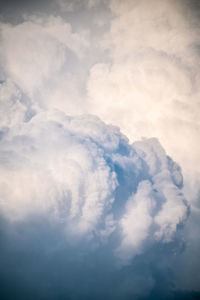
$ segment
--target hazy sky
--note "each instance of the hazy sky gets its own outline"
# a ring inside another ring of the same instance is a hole
[[[200,224],[200,120],[200,2],[196,0],[67,0],[19,1],[7,0],[0,3],[0,210],[1,216],[0,245],[0,299],[198,299],[200,292],[199,258],[200,248],[199,228]]]

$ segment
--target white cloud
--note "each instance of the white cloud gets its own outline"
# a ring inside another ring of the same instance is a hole
[[[11,80],[7,80],[9,81],[0,84],[0,117],[1,115],[0,122],[0,128],[9,127],[11,127],[22,122],[24,120],[25,116],[26,108],[21,102],[21,93],[20,91],[14,84]]]
[[[58,233],[58,244],[47,251],[57,254],[64,245],[69,247],[69,260],[64,266],[66,275],[70,265],[79,270],[86,253],[92,254],[86,269],[86,274],[90,272],[90,267],[99,255],[103,261],[105,256],[109,255],[109,264],[103,267],[103,272],[111,267],[111,274],[113,260],[127,265],[134,257],[144,252],[129,268],[136,267],[134,274],[125,274],[128,268],[122,269],[119,286],[114,291],[119,297],[133,293],[140,294],[152,288],[154,280],[149,266],[145,276],[137,270],[137,262],[144,259],[142,272],[146,272],[146,259],[156,266],[158,258],[149,258],[154,250],[160,254],[158,244],[162,243],[161,249],[168,249],[167,259],[179,226],[186,221],[188,208],[185,198],[192,199],[192,217],[195,210],[199,216],[197,197],[199,186],[198,180],[199,152],[199,56],[195,46],[199,38],[199,29],[192,16],[179,1],[130,1],[111,1],[111,11],[113,15],[111,19],[105,1],[87,1],[83,2],[58,1],[63,15],[72,22],[72,26],[64,18],[52,16],[46,17],[29,16],[20,24],[14,25],[1,23],[1,64],[4,68],[1,74],[0,99],[0,214],[14,228],[24,228],[28,224],[37,231],[36,235],[40,236],[39,218],[51,223],[52,227],[65,229],[65,240],[61,241]],[[169,158],[156,139],[147,139],[137,142],[142,136],[159,138],[167,153],[183,166],[186,187],[185,187],[186,198],[183,194],[183,179],[180,167]],[[89,115],[71,117],[84,113],[96,114],[109,124],[118,125],[120,129],[102,122],[96,117]],[[88,77],[88,100],[84,84]],[[69,244],[76,239],[72,254]],[[189,262],[193,248],[185,256]],[[193,243],[197,235],[192,239],[188,239],[188,232],[184,237]],[[50,109],[60,109],[70,116]],[[45,239],[40,247],[48,247]],[[192,233],[195,225],[190,219]],[[31,243],[35,243],[35,238],[30,237]],[[118,275],[114,272],[114,283]],[[37,226],[30,224],[33,219]],[[106,29],[110,32],[103,36]],[[97,273],[101,269],[98,264]],[[168,248],[163,246],[168,243]]]
[[[190,10],[180,1],[121,1],[115,0],[110,3],[114,18],[112,18],[110,30],[102,46],[110,51],[111,63],[98,63],[91,68],[88,84],[89,104],[89,111],[100,116],[105,121],[118,125],[125,134],[133,141],[145,137],[155,136],[160,140],[167,152],[174,157],[182,167],[186,183],[186,191],[191,201],[195,199],[197,193],[191,187],[199,174],[199,157],[200,145],[199,140],[200,130],[198,113],[200,108],[199,100],[199,55],[195,48],[199,40],[199,28]]]
[[[150,180],[145,180],[145,166],[143,165],[144,170],[143,179],[139,184],[136,192],[128,200],[126,206],[125,213],[120,222],[123,234],[123,238],[120,246],[117,250],[117,253],[125,263],[134,255],[140,253],[143,249],[146,240],[150,239],[151,241],[153,235],[156,240],[160,240],[167,242],[171,241],[178,224],[185,222],[187,215],[187,209],[185,205],[185,201],[184,196],[178,187],[182,187],[183,183],[179,167],[166,156],[164,149],[160,147],[159,142],[155,139],[151,139],[147,141],[136,142],[133,144],[133,148],[146,164],[148,169],[147,173],[152,177],[149,179],[146,173],[146,177]],[[155,231],[155,225],[157,229]]]
[[[181,192],[182,180],[180,169],[166,155],[159,143],[154,139],[137,142],[131,146],[126,137],[122,135],[117,127],[106,125],[96,117],[87,115],[78,117],[70,117],[57,111],[39,113],[27,122],[22,122],[13,127],[1,138],[1,171],[0,175],[1,197],[0,209],[2,215],[13,222],[22,221],[34,215],[45,215],[54,222],[63,223],[68,233],[77,236],[87,235],[91,238],[95,236],[102,242],[107,243],[113,232],[117,232],[120,237],[120,242],[115,252],[120,259],[127,263],[135,255],[143,251],[144,244],[150,241],[162,240],[167,242],[172,240],[177,225],[185,220],[187,212],[187,207],[184,202],[184,198]],[[155,229],[150,228],[154,223]]]
[[[151,185],[149,181],[142,181],[139,185],[136,194],[129,199],[126,205],[126,213],[122,218],[120,222],[122,229],[123,238],[120,246],[116,252],[123,261],[124,264],[131,259],[135,255],[141,252],[144,240],[146,240],[150,232],[150,227],[153,223],[153,219],[151,215],[152,209],[155,205],[153,197],[151,197],[152,189]]]
[[[4,58],[4,67],[9,76],[19,85],[22,90],[31,96],[37,91],[53,80],[53,76],[56,78],[63,67],[69,59],[69,50],[73,51],[78,57],[82,56],[85,48],[87,47],[87,42],[85,38],[85,33],[78,34],[73,32],[70,24],[65,22],[59,17],[50,16],[44,20],[34,16],[30,17],[22,23],[17,25],[1,24],[1,32],[2,54]]]
[[[116,58],[120,60],[132,50],[139,48],[149,48],[178,57],[186,55],[184,61],[190,61],[192,58],[187,51],[196,38],[198,40],[198,32],[193,28],[198,24],[195,24],[195,20],[191,20],[191,15],[189,10],[186,10],[182,1],[166,1],[154,0],[146,1],[128,0],[124,1],[118,0],[113,0],[111,3],[111,9],[115,17],[111,27],[111,45],[117,46],[112,51]]]
[[[1,148],[6,162],[2,171],[1,177],[2,195],[4,202],[0,209],[12,219],[22,219],[28,214],[37,212],[42,213],[53,211],[55,217],[58,213],[58,218],[72,219],[72,224],[74,219],[79,218],[78,227],[78,231],[86,231],[94,227],[103,211],[112,199],[110,194],[115,187],[116,183],[115,177],[107,165],[103,157],[103,152],[89,139],[84,141],[82,136],[75,133],[76,126],[70,130],[70,128],[74,122],[71,118],[64,118],[58,121],[45,121],[45,114],[34,117],[29,123],[25,123],[16,135],[12,137],[12,132],[9,133]],[[77,128],[81,123],[81,119],[77,121]]]

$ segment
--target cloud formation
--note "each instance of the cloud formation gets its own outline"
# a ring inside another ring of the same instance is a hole
[[[62,109],[71,114],[74,114],[79,112],[83,113],[84,109],[81,103],[81,87],[76,87],[81,80],[76,77],[74,73],[75,66],[79,65],[88,48],[88,36],[87,31],[80,29],[79,32],[73,32],[71,24],[66,22],[59,16],[50,15],[43,18],[34,16],[25,16],[23,22],[14,25],[5,23],[1,23],[1,30],[0,34],[1,44],[1,54],[2,82],[8,78],[18,87],[20,91],[24,93],[30,105],[49,108],[55,107]],[[76,107],[70,102],[69,98],[76,103]],[[13,51],[13,45],[15,45],[15,51]]]
[[[198,48],[200,27],[193,11],[186,1],[159,1],[154,0],[146,1],[123,1],[113,0],[110,6],[113,16],[111,27],[102,44],[110,53],[111,63],[98,63],[91,68],[88,84],[88,90],[90,101],[90,112],[98,115],[105,121],[118,125],[125,134],[133,141],[144,136],[149,137],[154,136],[158,138],[166,149],[182,166],[185,178],[192,184],[193,179],[199,177],[198,167],[199,163],[199,122],[198,113],[200,108],[199,103],[199,53]],[[194,200],[197,195],[193,194],[194,188],[190,188],[187,196]]]
[[[73,51],[76,55],[80,56],[83,54],[83,50],[87,45],[87,43],[83,36],[73,33],[70,24],[65,23],[60,17],[49,16],[46,20],[33,16],[28,18],[22,23],[15,26],[8,24],[1,24],[1,29],[4,59],[6,63],[4,67],[9,76],[11,76],[18,85],[27,93],[31,95],[37,89],[43,87],[44,82],[51,79],[52,74],[56,75],[61,70],[67,59],[67,50]],[[15,50],[13,54],[13,42],[15,45]]]
[[[10,102],[8,111],[12,116],[16,108],[20,108],[14,122],[7,121],[2,124],[0,147],[0,180],[1,246],[1,259],[2,299],[13,297],[12,292],[21,299],[42,297],[46,299],[57,299],[57,297],[76,297],[80,299],[92,297],[110,299],[127,299],[130,295],[138,299],[148,295],[156,285],[156,275],[144,265],[146,261],[155,263],[154,252],[163,260],[165,249],[160,252],[159,247],[168,247],[168,260],[174,248],[179,252],[179,226],[185,223],[189,210],[182,191],[183,181],[180,167],[167,156],[157,139],[147,139],[130,144],[117,127],[103,123],[97,116],[85,115],[77,117],[68,116],[58,110],[37,112],[30,118],[26,119],[28,108],[21,101],[20,95]],[[16,89],[10,84],[11,98]],[[7,286],[12,278],[12,291]],[[80,285],[78,290],[76,284],[77,280]]]
[[[199,297],[199,188],[199,77],[199,33],[198,6],[196,1],[125,0],[101,1],[97,0],[73,1],[69,0],[18,1],[18,5],[11,0],[4,3],[4,13],[0,15],[0,225],[0,299],[133,299],[190,299]]]
[[[159,240],[166,242],[171,241],[178,225],[186,220],[187,212],[187,206],[181,191],[182,185],[182,177],[180,169],[166,154],[156,139],[146,140],[129,145],[127,138],[122,135],[117,127],[106,125],[96,117],[92,116],[69,117],[60,112],[41,112],[33,117],[29,122],[22,123],[11,128],[1,139],[1,213],[13,222],[24,220],[32,215],[48,214],[56,222],[62,222],[71,235],[87,235],[93,238],[94,234],[103,240],[108,239],[113,232],[117,231],[121,237],[115,253],[123,260],[127,261],[141,251],[144,243],[149,239],[151,242]]]

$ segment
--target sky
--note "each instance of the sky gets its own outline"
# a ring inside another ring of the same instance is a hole
[[[0,299],[73,299],[173,300],[200,299],[200,238],[199,234],[200,220],[200,126],[199,121],[200,99],[200,4],[198,0],[44,0],[38,1],[9,0],[0,2],[0,256]]]

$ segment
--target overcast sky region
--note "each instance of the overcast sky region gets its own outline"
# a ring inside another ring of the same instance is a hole
[[[3,0],[0,4],[0,299],[33,300],[192,300],[200,299],[200,123],[200,0]]]

